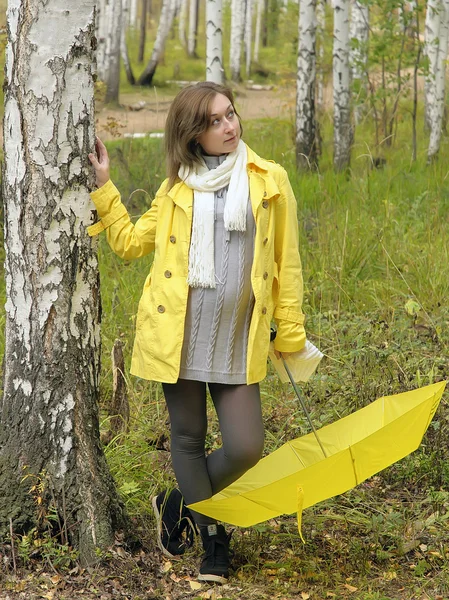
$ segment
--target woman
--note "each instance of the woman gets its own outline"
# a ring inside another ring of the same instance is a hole
[[[228,579],[229,557],[229,539],[222,525],[203,515],[191,512],[184,506],[210,497],[234,481],[257,462],[262,454],[264,437],[259,382],[265,377],[272,316],[277,324],[276,355],[285,357],[305,346],[304,318],[302,311],[302,276],[298,245],[296,203],[285,169],[261,158],[241,141],[242,130],[232,93],[228,88],[207,81],[183,89],[173,101],[166,122],[165,136],[167,175],[148,211],[133,225],[115,187],[109,179],[109,160],[104,145],[97,141],[97,156],[89,155],[95,170],[98,190],[91,194],[101,220],[88,231],[93,235],[104,229],[112,249],[124,259],[138,258],[154,251],[154,260],[139,304],[131,372],[139,377],[162,382],[171,424],[171,455],[179,489],[160,494],[152,500],[158,526],[158,545],[167,556],[181,555],[198,527],[205,551],[199,574],[199,580],[224,582]],[[223,447],[205,456],[207,385],[218,416]]]

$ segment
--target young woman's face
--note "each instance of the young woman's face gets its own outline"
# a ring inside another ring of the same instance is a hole
[[[234,151],[237,147],[240,139],[240,123],[233,106],[225,95],[221,94],[217,94],[211,102],[211,110],[209,128],[197,138],[197,142],[202,146],[204,152],[209,155],[218,156]]]

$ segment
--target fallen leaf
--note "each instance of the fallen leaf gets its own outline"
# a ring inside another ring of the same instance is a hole
[[[305,592],[301,592],[301,596],[302,600],[309,600],[310,596],[311,595]]]
[[[419,547],[422,552],[426,552],[428,548],[429,547],[425,544],[423,543],[419,545]]]
[[[161,568],[162,573],[167,573],[172,567],[172,563],[169,561],[165,561]]]
[[[182,578],[179,578],[175,573],[173,573],[170,575],[170,579],[177,583],[182,580],[180,579]]]
[[[352,593],[357,591],[358,589],[358,588],[349,584],[344,584],[344,586],[348,591]]]
[[[190,586],[193,591],[194,591],[198,590],[202,588],[202,584],[196,581],[189,581]]]

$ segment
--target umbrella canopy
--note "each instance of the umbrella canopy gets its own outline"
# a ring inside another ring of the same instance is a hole
[[[311,434],[292,440],[261,460],[234,483],[207,500],[192,504],[188,507],[207,516],[238,526],[247,527],[280,515],[298,512],[298,523],[302,509],[351,489],[366,479],[402,458],[418,448],[441,399],[446,382],[441,382],[415,390],[381,398],[362,409],[319,430],[319,438],[325,450],[326,458],[315,436]]]

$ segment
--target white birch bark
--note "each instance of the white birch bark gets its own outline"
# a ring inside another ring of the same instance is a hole
[[[120,72],[121,39],[122,37],[122,19],[123,15],[122,4],[122,0],[109,0],[108,21],[108,29],[106,43],[106,52],[105,56],[106,68],[106,88],[105,103],[118,104],[119,98]]]
[[[244,37],[245,59],[245,65],[246,77],[249,78],[251,66],[251,62],[252,32],[252,22],[253,4],[253,0],[246,0],[246,9],[244,31]]]
[[[109,0],[98,0],[97,6],[96,27],[97,50],[96,54],[97,74],[100,81],[106,81],[107,73],[106,52],[106,48],[108,29],[109,16],[108,12],[109,8]]]
[[[368,42],[369,32],[369,7],[365,4],[360,3],[358,0],[351,0],[350,38],[352,42],[350,52],[350,63],[353,89],[356,89],[353,95],[355,123],[359,123],[363,113],[364,100],[366,96],[366,80],[365,73],[367,61]]]
[[[349,0],[333,0],[334,16],[333,72],[334,127],[334,168],[338,171],[343,170],[349,167],[352,142],[351,105],[349,57]]]
[[[325,27],[326,26],[325,19],[325,0],[317,0],[316,5],[317,29],[318,64],[317,75],[317,93],[316,102],[317,108],[321,113],[324,109],[324,49]]]
[[[223,58],[222,45],[222,0],[206,0],[206,80],[211,81],[215,83],[222,84],[224,80]]]
[[[299,35],[297,69],[296,127],[296,156],[298,169],[307,170],[315,168],[317,161],[317,133],[315,111],[316,45],[316,31],[317,27],[316,10],[316,0],[301,0],[299,7]]]
[[[197,46],[198,24],[198,12],[199,14],[198,6],[199,0],[190,0],[189,11],[189,19],[188,42],[188,56],[193,58],[197,58]]]
[[[188,0],[180,0],[179,11],[178,30],[178,34],[179,40],[183,48],[187,49],[187,29],[186,31],[187,18]]]
[[[232,0],[231,9],[231,26],[230,49],[230,71],[231,79],[236,82],[241,81],[241,69],[240,65],[241,61],[242,45],[244,23],[245,11],[245,0]]]
[[[429,145],[427,155],[428,161],[433,160],[438,154],[440,146],[444,112],[446,67],[449,34],[448,30],[449,24],[449,0],[430,0],[426,12],[431,13],[429,21],[426,17],[426,51],[429,61],[429,73],[426,77],[425,87],[427,115],[430,132]]]
[[[139,85],[151,85],[153,77],[164,50],[167,39],[174,20],[177,4],[176,0],[163,0],[162,8],[156,38],[150,59],[144,71],[139,79]]]
[[[94,0],[79,0],[73,10],[65,0],[9,0],[7,17],[9,41],[6,53],[5,91],[3,196],[5,201],[6,341],[4,360],[3,394],[0,402],[0,537],[12,516],[14,532],[24,531],[36,519],[36,507],[28,488],[46,473],[45,487],[51,489],[62,528],[71,543],[80,549],[82,561],[89,562],[96,558],[95,548],[105,548],[114,543],[114,527],[120,527],[123,513],[99,443],[98,408],[100,353],[100,302],[96,243],[87,236],[86,228],[92,221],[92,205],[88,192],[93,177],[87,156],[94,146],[94,91],[92,67],[94,60]]]
[[[261,32],[262,15],[263,5],[263,0],[256,0],[256,23],[255,28],[254,51],[254,60],[257,64],[259,60],[259,55]]]
[[[130,0],[129,16],[127,26],[133,29],[137,29],[138,21],[138,0]]]
[[[132,85],[136,84],[129,56],[127,41],[127,30],[129,22],[130,22],[129,17],[130,10],[129,9],[129,0],[122,0],[122,27],[120,41],[120,53],[124,66],[128,82]]]

